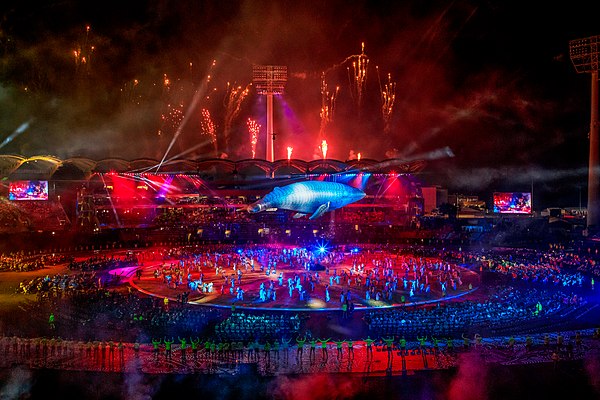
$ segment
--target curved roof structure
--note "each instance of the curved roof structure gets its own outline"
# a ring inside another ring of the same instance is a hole
[[[8,172],[8,174],[2,177],[11,180],[49,180],[62,162],[60,159],[52,156],[41,155],[27,158],[23,158],[18,162],[13,158],[15,162],[12,167]]]
[[[233,177],[280,176],[303,174],[332,174],[348,171],[360,170],[375,173],[417,173],[423,170],[426,164],[424,160],[405,161],[398,159],[389,159],[381,161],[367,159],[342,161],[330,159],[322,159],[306,161],[297,159],[269,161],[262,159],[247,159],[235,161],[217,158],[192,160],[188,159],[171,160],[161,164],[160,160],[146,158],[131,160],[119,158],[108,158],[99,160],[77,157],[62,160],[54,156],[44,155],[28,157],[9,154],[0,156],[0,179],[15,180],[87,180],[95,173],[136,173],[197,174],[217,179],[225,179]]]

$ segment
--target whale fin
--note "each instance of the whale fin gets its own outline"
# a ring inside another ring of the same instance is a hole
[[[321,216],[326,212],[328,211],[330,206],[330,202],[327,202],[327,203],[320,205],[318,208],[318,209],[308,218],[312,220],[317,218]]]
[[[307,214],[303,213],[297,212],[299,213],[295,213],[293,216],[294,219],[300,218],[306,215]]]

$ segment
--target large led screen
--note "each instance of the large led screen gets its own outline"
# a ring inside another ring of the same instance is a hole
[[[494,213],[507,214],[531,214],[532,210],[531,197],[531,193],[525,192],[495,192],[493,195],[493,199]]]
[[[9,183],[9,200],[48,200],[48,181],[14,181]]]

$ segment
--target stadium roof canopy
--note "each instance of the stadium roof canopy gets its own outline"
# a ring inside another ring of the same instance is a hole
[[[130,173],[183,174],[197,175],[214,179],[228,179],[235,176],[239,179],[270,176],[279,177],[304,174],[330,174],[348,172],[392,173],[417,173],[423,170],[426,164],[423,160],[406,161],[398,159],[389,159],[381,161],[367,159],[342,161],[330,159],[322,159],[306,161],[297,159],[269,161],[261,159],[248,159],[235,161],[217,158],[192,160],[186,159],[172,160],[161,165],[159,160],[145,158],[143,159],[127,160],[119,158],[110,158],[99,160],[77,157],[62,160],[54,156],[44,155],[28,157],[7,154],[9,155],[0,155],[0,179],[12,181],[21,180],[88,180],[94,173]]]

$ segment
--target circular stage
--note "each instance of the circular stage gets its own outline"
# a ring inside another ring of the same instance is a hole
[[[350,249],[343,248],[327,249],[319,248],[311,249],[279,245],[266,246],[262,245],[242,246],[201,246],[172,249],[147,249],[139,252],[140,266],[134,271],[126,271],[127,281],[140,292],[172,302],[185,302],[189,304],[246,309],[268,309],[314,311],[343,310],[345,304],[347,309],[365,309],[434,303],[445,301],[471,293],[479,287],[480,275],[461,264],[445,261],[438,255],[414,255],[408,250],[357,246]]]

